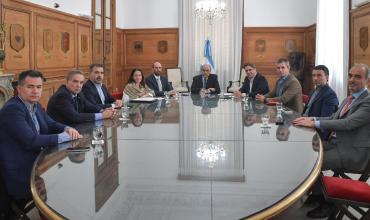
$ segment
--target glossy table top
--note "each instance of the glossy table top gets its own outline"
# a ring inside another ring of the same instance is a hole
[[[250,101],[246,105],[240,101],[232,99],[221,99],[217,97],[182,96],[177,99],[165,100],[149,104],[133,104],[130,109],[130,121],[125,122],[119,119],[120,115],[113,119],[103,121],[105,143],[101,145],[92,145],[92,130],[96,125],[92,123],[77,126],[85,138],[80,140],[44,150],[36,161],[33,172],[32,189],[37,204],[48,217],[59,217],[71,219],[144,219],[239,219],[247,217],[258,218],[274,215],[284,209],[301,196],[310,186],[319,172],[322,160],[320,141],[314,131],[295,127],[290,125],[295,116],[286,113],[283,125],[275,125],[276,107]],[[68,152],[64,149],[71,146],[87,146],[91,149],[86,152]],[[261,113],[270,115],[270,128],[261,128]]]

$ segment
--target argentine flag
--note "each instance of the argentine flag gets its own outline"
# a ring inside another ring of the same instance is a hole
[[[205,42],[204,53],[204,58],[205,56],[208,62],[212,67],[214,69],[215,69],[214,64],[212,57],[211,43],[209,39],[208,38]]]

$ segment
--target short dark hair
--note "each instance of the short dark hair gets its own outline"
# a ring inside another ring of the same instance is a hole
[[[139,71],[142,75],[142,81],[140,82],[140,86],[141,84],[144,88],[145,86],[144,75],[142,70],[138,68],[134,68],[131,72],[131,74],[129,78],[127,83],[135,83],[135,81],[133,77],[133,76],[136,71]]]
[[[277,64],[283,64],[283,63],[287,65],[289,67],[290,67],[290,63],[288,59],[284,58],[279,58],[277,62]]]
[[[80,74],[80,75],[84,75],[82,71],[77,69],[74,69],[68,72],[66,77],[67,81],[71,80],[74,76]]]
[[[248,66],[252,67],[254,70],[256,67],[256,65],[252,63],[246,63],[243,65],[243,69],[244,68]]]
[[[329,69],[324,65],[318,65],[314,67],[313,70],[321,70],[326,74],[324,75],[329,76]]]
[[[104,70],[105,68],[104,64],[100,64],[94,63],[90,65],[89,68],[89,72],[91,73],[94,68],[97,67],[102,67]]]
[[[28,71],[24,71],[19,74],[18,81],[18,85],[24,85],[26,77],[39,78],[41,78],[44,83],[46,80],[41,72],[34,70],[26,70]]]

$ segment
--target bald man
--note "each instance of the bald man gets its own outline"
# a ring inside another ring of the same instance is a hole
[[[156,96],[165,96],[166,94],[170,95],[174,95],[177,93],[176,92],[169,83],[167,78],[163,76],[162,75],[162,67],[161,63],[157,62],[154,62],[152,66],[152,71],[153,73],[146,79],[146,83],[150,89],[154,91]]]

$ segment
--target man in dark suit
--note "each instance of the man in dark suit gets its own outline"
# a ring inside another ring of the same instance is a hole
[[[282,58],[277,61],[276,67],[277,73],[280,77],[277,81],[273,90],[266,94],[265,95],[261,94],[256,94],[256,100],[258,100],[267,103],[271,101],[275,101],[280,102],[284,105],[293,110],[301,114],[303,109],[302,94],[302,88],[299,82],[290,72],[290,67],[289,62],[286,58]]]
[[[149,87],[151,89],[154,91],[156,96],[165,96],[165,94],[171,95],[175,95],[177,93],[176,92],[169,83],[167,78],[163,76],[161,76],[162,72],[162,67],[160,63],[159,62],[155,62],[152,66],[153,72],[147,79],[146,77],[146,83]]]
[[[63,124],[58,123],[49,117],[38,102],[41,96],[44,79],[41,73],[37,71],[30,70],[20,73],[17,86],[18,96],[10,99],[0,111],[0,170],[9,196],[13,197],[22,209],[32,198],[30,188],[30,182],[32,166],[36,158],[42,149],[46,147],[67,141],[77,139],[82,137],[76,130]]]
[[[241,88],[233,94],[237,97],[241,97],[246,95],[247,93],[249,97],[255,98],[256,94],[265,94],[269,92],[269,88],[268,83],[265,77],[263,76],[258,72],[257,72],[255,64],[247,63],[244,66],[247,75]]]
[[[315,89],[310,95],[308,103],[304,108],[303,112],[303,116],[316,117],[324,117],[331,116],[338,108],[338,104],[339,104],[337,96],[335,92],[329,87],[328,83],[329,72],[328,68],[324,65],[318,65],[313,68],[312,75],[313,84],[315,85]],[[329,135],[329,131],[321,131],[320,129],[319,133],[322,140],[327,140]]]
[[[107,87],[103,84],[104,74],[104,66],[101,64],[91,64],[89,68],[90,72],[89,80],[86,81],[82,88],[82,94],[83,92],[85,98],[93,104],[98,106],[104,109],[106,108],[113,107],[121,107],[122,105],[122,100],[117,100],[108,92]]]
[[[82,86],[84,82],[84,76],[82,72],[78,70],[73,70],[68,73],[67,78],[66,85],[62,85],[54,94],[49,101],[47,110],[49,115],[55,120],[68,125],[91,121],[99,120],[107,118],[111,118],[115,113],[115,109],[111,108],[102,109],[102,108],[91,103],[85,98],[81,92]]]
[[[329,140],[322,143],[325,151],[323,161],[322,170],[337,169],[343,169],[355,171],[363,171],[368,163],[370,155],[369,153],[370,147],[370,119],[369,115],[370,111],[370,96],[366,86],[368,79],[369,69],[367,65],[363,64],[355,64],[350,70],[348,76],[348,89],[351,95],[342,101],[338,109],[335,113],[328,117],[302,117],[293,121],[293,125],[332,131]],[[321,203],[320,206],[307,213],[308,217],[324,218],[330,214],[330,209],[325,203]]]
[[[200,92],[204,93],[219,94],[220,92],[220,88],[218,80],[216,74],[211,74],[211,66],[208,64],[204,64],[201,66],[201,70],[202,74],[196,75],[198,76],[193,77],[193,80],[191,88],[191,92],[194,93],[200,93]]]

